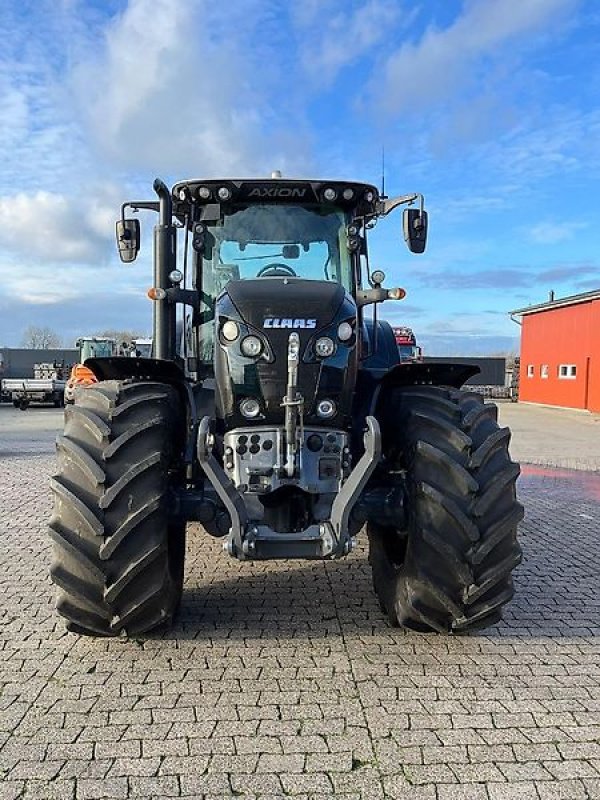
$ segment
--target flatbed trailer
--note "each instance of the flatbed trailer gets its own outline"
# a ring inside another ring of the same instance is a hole
[[[2,380],[2,395],[8,395],[14,406],[25,411],[31,403],[50,404],[60,408],[64,403],[65,380],[50,378],[13,378]]]

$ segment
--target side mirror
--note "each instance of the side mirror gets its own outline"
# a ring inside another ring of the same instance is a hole
[[[119,254],[121,261],[127,263],[133,262],[136,258],[140,248],[140,224],[138,219],[124,219],[116,221],[116,237]]]
[[[403,230],[404,238],[410,251],[414,253],[423,253],[426,246],[428,222],[428,217],[427,212],[417,209],[408,208],[403,211]]]

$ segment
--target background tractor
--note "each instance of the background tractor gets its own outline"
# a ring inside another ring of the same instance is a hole
[[[400,362],[423,362],[423,354],[421,346],[418,345],[414,332],[411,328],[404,326],[393,327],[393,331],[396,343],[398,347]]]
[[[74,402],[76,387],[86,387],[98,381],[93,371],[83,363],[89,358],[103,358],[115,356],[118,352],[116,340],[105,337],[88,336],[79,338],[75,344],[79,351],[78,362],[72,366],[69,378],[65,387],[64,396],[64,404],[70,404]]]
[[[413,254],[426,248],[427,218],[421,194],[387,198],[371,185],[350,181],[285,180],[277,172],[268,180],[183,180],[170,189],[158,179],[153,183],[157,199],[125,203],[116,230],[121,260],[133,262],[141,245],[139,220],[125,217],[125,208],[155,210],[153,304],[153,358],[95,357],[85,362],[97,379],[66,409],[64,433],[58,440],[58,473],[53,480],[54,510],[49,526],[55,553],[50,575],[58,588],[57,607],[71,630],[94,635],[140,634],[172,620],[181,599],[187,522],[199,521],[208,534],[223,538],[224,549],[236,559],[336,559],[351,552],[360,529],[366,525],[374,589],[390,624],[441,632],[462,632],[497,622],[513,591],[511,574],[521,557],[515,534],[523,512],[514,492],[519,469],[508,454],[509,430],[496,425],[496,407],[459,388],[478,369],[459,364],[401,363],[392,327],[376,317],[378,303],[402,299],[405,290],[384,288],[384,273],[370,270],[366,236],[379,220],[403,204],[403,236]]]

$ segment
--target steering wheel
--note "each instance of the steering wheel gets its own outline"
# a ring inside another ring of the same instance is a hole
[[[257,273],[257,277],[272,276],[270,277],[287,276],[297,277],[297,273],[289,266],[283,263],[272,263],[261,268]]]

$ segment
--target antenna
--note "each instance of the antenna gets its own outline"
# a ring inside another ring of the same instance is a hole
[[[385,192],[385,145],[382,145],[381,164],[381,197],[384,198],[386,197]]]

